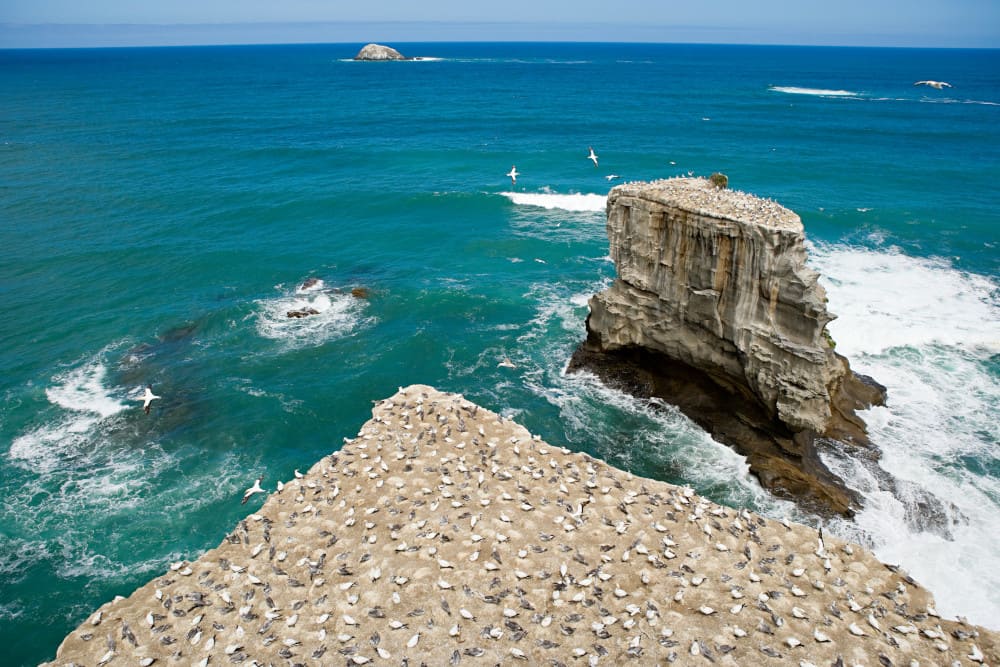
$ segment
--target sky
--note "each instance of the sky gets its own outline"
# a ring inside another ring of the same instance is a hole
[[[694,42],[711,43],[1000,48],[1000,0],[583,0],[506,0],[488,3],[471,0],[376,0],[365,2],[327,0],[0,0],[0,48],[325,42],[329,43],[474,41]]]

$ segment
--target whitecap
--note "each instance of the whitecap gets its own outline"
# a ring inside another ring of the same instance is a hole
[[[294,293],[257,301],[256,328],[260,336],[280,342],[287,347],[294,349],[320,345],[328,341],[353,334],[361,327],[372,322],[373,318],[365,316],[367,302],[348,293],[332,292],[321,283],[305,289],[297,288]],[[289,311],[300,311],[313,309],[317,313],[299,318],[287,316]]]
[[[800,87],[788,86],[772,86],[768,90],[789,94],[818,96],[831,97],[856,97],[860,94],[853,91],[834,89],[821,89]]]
[[[944,259],[909,257],[895,250],[878,251],[846,246],[815,245],[810,248],[810,263],[822,274],[821,283],[826,289],[829,300],[829,309],[839,317],[827,326],[840,352],[849,358],[861,354],[878,354],[896,347],[938,344],[969,349],[982,348],[988,355],[1000,352],[1000,306],[994,296],[1000,286],[991,278],[957,270]]]
[[[824,450],[822,457],[829,467],[864,495],[864,507],[851,522],[840,522],[831,528],[842,536],[868,544],[882,561],[897,563],[934,594],[942,614],[967,616],[971,621],[996,628],[1000,613],[1000,599],[991,593],[1000,589],[1000,481],[989,470],[997,465],[997,435],[1000,431],[1000,387],[990,361],[1000,348],[1000,307],[997,302],[998,287],[993,279],[957,270],[945,260],[909,257],[891,249],[887,251],[823,244],[810,251],[811,263],[822,272],[831,310],[840,316],[828,326],[840,352],[850,359],[852,368],[873,377],[888,388],[888,405],[863,412],[872,441],[882,453],[880,465],[898,482],[891,493],[861,460]]]
[[[589,193],[564,194],[548,193],[500,192],[501,195],[508,198],[515,204],[522,206],[531,206],[550,210],[555,209],[578,212],[590,211],[597,212],[605,212],[607,203],[607,196],[603,194]]]
[[[93,413],[103,417],[112,416],[127,407],[113,396],[110,389],[104,385],[108,369],[100,358],[95,358],[81,366],[55,376],[51,387],[47,388],[45,392],[50,402],[71,411]]]
[[[107,368],[104,358],[110,347],[75,367],[55,375],[52,379],[53,384],[45,389],[45,394],[52,407],[39,411],[40,424],[29,428],[12,440],[8,456],[15,465],[24,469],[39,472],[49,471],[86,456],[93,447],[98,434],[103,427],[114,422],[115,416],[129,407],[115,397],[113,388],[106,386]]]

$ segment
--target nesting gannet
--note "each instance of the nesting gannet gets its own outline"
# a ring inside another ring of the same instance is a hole
[[[595,168],[598,166],[598,157],[595,153],[592,147],[587,147],[589,148],[589,152],[588,159],[592,160],[594,162]]]
[[[264,491],[260,485],[260,484],[264,476],[260,476],[255,480],[254,484],[250,488],[246,489],[244,495],[242,499],[241,504],[245,504],[251,496],[257,493],[263,493]]]
[[[516,178],[519,174],[516,169],[516,166],[512,166],[511,170],[506,175],[510,177],[512,182],[512,185],[516,184]]]
[[[950,83],[945,82],[941,81],[927,80],[918,81],[913,84],[914,86],[921,85],[925,85],[937,89],[942,89],[946,87],[952,87]]]
[[[159,399],[162,397],[153,394],[151,385],[147,385],[143,396],[138,399],[143,401],[143,408],[145,413],[149,415],[152,400]]]
[[[507,357],[505,356],[502,361],[498,363],[498,367],[509,368],[516,368],[515,364]]]

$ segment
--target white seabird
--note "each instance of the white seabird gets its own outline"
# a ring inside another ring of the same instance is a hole
[[[241,504],[246,504],[246,503],[250,497],[257,493],[263,493],[264,491],[260,484],[264,476],[260,476],[255,480],[254,484],[250,488],[246,489],[244,495],[242,499]]]
[[[161,397],[153,394],[151,385],[147,385],[143,396],[138,399],[143,401],[143,408],[145,413],[149,415],[150,409],[150,405],[153,400],[162,398]]]
[[[516,170],[516,166],[512,166],[511,170],[506,175],[510,177],[512,181],[512,185],[516,184],[516,177],[520,174]]]
[[[507,357],[505,356],[502,361],[498,363],[498,367],[509,368],[516,368],[515,364]]]
[[[587,147],[589,148],[589,152],[588,159],[592,160],[595,165],[595,169],[598,165],[598,157],[595,153],[592,147]]]
[[[949,83],[941,81],[927,80],[918,81],[913,84],[914,86],[921,85],[925,85],[937,89],[942,89],[946,87],[950,88],[953,86]]]

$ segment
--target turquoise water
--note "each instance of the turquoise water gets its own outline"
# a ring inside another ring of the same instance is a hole
[[[427,60],[398,63],[353,63],[359,45],[0,51],[0,418],[0,645],[12,647],[10,665],[51,659],[62,636],[113,595],[127,593],[177,560],[211,549],[260,497],[241,507],[241,493],[261,473],[268,488],[336,448],[370,416],[371,402],[415,381],[455,392],[515,418],[550,442],[593,453],[637,473],[691,486],[715,500],[814,523],[818,520],[768,496],[748,474],[745,462],[672,410],[647,406],[562,370],[584,333],[587,298],[614,278],[604,228],[604,197],[613,183],[725,171],[732,187],[775,199],[800,214],[837,319],[830,331],[854,366],[889,386],[890,405],[866,414],[887,471],[951,505],[947,535],[912,512],[919,495],[884,490],[865,466],[829,453],[829,461],[869,498],[856,522],[829,526],[904,567],[934,591],[941,611],[997,627],[1000,554],[1000,201],[1000,53],[993,51],[591,44],[400,44],[399,50]],[[161,397],[146,416],[135,399],[149,382]],[[954,87],[940,91],[911,85],[918,79],[950,80]],[[321,313],[291,321],[285,311],[309,305]],[[297,289],[309,276],[323,279],[322,290]],[[521,174],[514,186],[505,175],[514,163]],[[586,159],[590,145],[600,157],[598,168]],[[370,291],[366,300],[348,294],[356,286]],[[508,355],[517,368],[496,367]]]

